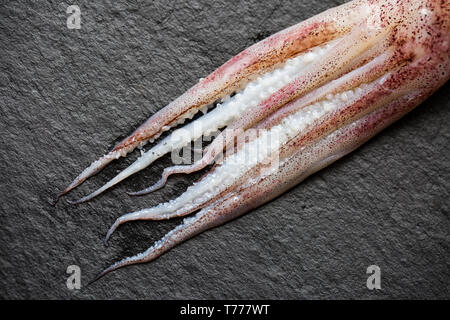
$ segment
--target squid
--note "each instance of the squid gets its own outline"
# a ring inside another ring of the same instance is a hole
[[[133,163],[96,191],[72,203],[80,203],[90,200],[125,179],[150,165],[159,158],[214,133],[215,139],[203,149],[202,157],[189,164],[177,164],[164,170],[161,178],[157,183],[130,195],[143,195],[163,187],[170,175],[183,173],[188,174],[212,165],[210,171],[178,197],[165,203],[126,214],[117,219],[107,233],[105,243],[120,224],[137,220],[162,220],[185,216],[182,223],[145,251],[112,264],[97,276],[95,280],[116,269],[138,263],[150,262],[177,245],[204,231],[223,224],[277,197],[309,176],[354,150],[382,130],[412,110],[445,83],[449,79],[450,7],[448,0],[354,0],[324,12],[277,33],[251,46],[235,56],[150,118],[109,152],[86,168],[57,198],[64,195],[100,171],[111,162],[148,143],[154,144]],[[204,114],[191,120],[199,111]]]

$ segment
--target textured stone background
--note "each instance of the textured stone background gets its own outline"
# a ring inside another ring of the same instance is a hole
[[[66,8],[70,3],[55,1],[0,1],[0,91],[1,187],[0,298],[135,298],[158,299],[189,298],[370,298],[450,298],[449,210],[450,168],[449,89],[448,84],[417,109],[355,152],[315,175],[274,201],[232,222],[203,234],[179,246],[153,263],[122,269],[79,291],[66,289],[67,265],[80,265],[84,284],[102,269],[118,259],[144,250],[181,221],[128,223],[115,232],[109,248],[103,246],[103,238],[110,225],[120,214],[157,204],[181,193],[194,180],[193,176],[173,177],[165,189],[147,197],[130,198],[123,192],[139,189],[155,181],[170,160],[164,159],[89,203],[73,207],[62,200],[55,208],[49,204],[56,194],[92,161],[99,157],[151,115],[232,56],[256,41],[343,1],[209,1],[75,1],[82,9],[81,31],[66,28]],[[137,151],[129,158],[118,161],[68,196],[72,200],[96,188],[137,157]],[[374,293],[366,288],[366,267],[372,264],[380,265],[382,272],[382,290]]]

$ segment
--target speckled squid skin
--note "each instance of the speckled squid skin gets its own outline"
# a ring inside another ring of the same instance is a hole
[[[124,155],[143,143],[157,138],[163,131],[178,124],[180,119],[190,116],[203,107],[245,86],[247,82],[311,48],[333,40],[337,43],[325,57],[314,61],[297,75],[295,79],[250,109],[227,126],[233,137],[248,129],[257,128],[271,132],[276,128],[293,129],[283,126],[286,121],[313,108],[328,105],[330,110],[308,120],[303,128],[281,143],[276,152],[280,162],[277,168],[264,174],[259,170],[263,163],[258,163],[238,176],[225,188],[200,201],[172,208],[172,203],[123,215],[116,221],[107,234],[107,239],[120,224],[135,220],[160,220],[185,215],[200,210],[192,217],[186,218],[183,223],[143,253],[120,261],[103,271],[99,277],[118,268],[132,264],[151,261],[176,245],[203,231],[224,223],[278,196],[310,175],[350,152],[417,106],[448,80],[450,69],[450,49],[449,2],[444,0],[359,0],[332,9],[276,34],[250,47],[231,59],[180,97],[150,118],[130,136],[116,146],[112,151],[85,170],[61,195],[69,191],[100,170],[114,159]],[[189,192],[195,196],[196,188],[207,182],[208,176],[214,175],[226,162],[215,166],[208,175],[185,192],[189,200]],[[197,165],[196,170],[212,162],[214,156],[208,155]]]

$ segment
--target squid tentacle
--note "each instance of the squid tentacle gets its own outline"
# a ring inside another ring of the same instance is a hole
[[[266,157],[271,158],[274,153],[283,159],[287,157],[286,152],[291,152],[297,150],[290,147],[293,144],[300,145],[304,147],[320,138],[324,135],[328,134],[354,120],[356,110],[358,109],[369,100],[377,99],[366,112],[370,112],[386,102],[402,95],[403,90],[392,91],[390,85],[392,80],[395,79],[395,73],[389,73],[369,84],[364,86],[364,89],[359,88],[358,93],[349,91],[331,97],[331,102],[327,101],[316,104],[310,105],[310,109],[317,107],[323,109],[323,115],[312,120],[296,130],[303,129],[297,133],[294,133],[291,138],[287,138],[285,144]],[[207,196],[203,196],[200,202],[198,197],[193,204],[196,194],[201,193],[197,189],[209,190],[211,183],[208,179],[208,175],[195,185],[191,187],[182,195],[178,198],[172,201],[152,208],[130,213],[119,218],[108,232],[107,239],[118,226],[125,222],[137,220],[160,220],[169,219],[186,215],[194,211],[202,208],[206,205],[218,199],[223,195],[235,189],[240,185],[254,177],[260,171],[256,169],[260,163],[256,163],[254,166],[250,166],[238,177],[234,177],[235,181],[228,186],[220,181],[226,188],[222,191],[220,186],[215,186],[216,193],[212,192]],[[226,160],[221,166],[222,169],[230,166]],[[303,109],[304,114],[316,111]],[[215,168],[210,172],[209,176],[213,176]],[[326,105],[334,102],[336,107]],[[271,161],[261,161],[262,163],[267,163]],[[405,69],[411,69],[407,65]],[[232,161],[231,170],[234,164]],[[339,117],[335,116],[339,113]]]
[[[354,88],[361,84],[372,80],[386,72],[394,65],[399,63],[396,53],[388,49],[388,51],[381,54],[366,64],[338,79],[332,81],[326,85],[315,90],[282,108],[258,124],[255,128],[267,128],[272,126],[286,116],[312,103],[319,101],[327,95],[333,94]],[[164,169],[161,179],[153,185],[147,188],[137,192],[128,192],[129,195],[144,195],[158,190],[164,186],[170,176],[174,174],[188,174],[203,169],[208,165],[214,162],[217,157],[224,148],[230,144],[230,141],[239,134],[226,134],[233,129],[226,129],[223,134],[218,136],[213,142],[211,146],[206,148],[205,155],[199,160],[191,165],[180,165],[167,168]]]
[[[358,14],[368,16],[368,11],[353,3],[349,3],[328,10],[294,26],[281,31],[253,45],[231,59],[167,106],[152,116],[129,136],[119,143],[107,154],[95,161],[73,180],[71,184],[58,194],[55,200],[55,204],[60,198],[100,171],[112,161],[133,151],[136,147],[141,146],[149,141],[153,142],[165,131],[172,128],[190,118],[200,110],[220,99],[225,97],[242,88],[250,81],[258,75],[272,70],[288,59],[308,49],[326,42],[349,31],[356,22]]]
[[[329,53],[333,52],[333,54],[325,54],[322,59],[317,59],[300,71],[293,81],[287,84],[254,107],[250,107],[248,111],[249,116],[239,118],[229,124],[230,132],[236,132],[240,128],[246,129],[298,96],[304,94],[341,74],[347,65],[370,47],[389,31],[385,29],[370,27],[365,20],[347,35],[321,52]],[[159,150],[150,150],[143,156],[137,160],[130,166],[98,190],[76,201],[71,202],[76,204],[90,200],[127,177],[141,170],[146,167],[159,157],[173,149],[169,137],[155,147]],[[182,146],[191,140],[182,139]],[[202,164],[208,164],[211,162],[202,161]],[[218,128],[215,127],[209,130],[213,131]],[[221,140],[220,138],[215,140],[216,142]],[[213,148],[217,145],[213,142]]]
[[[166,107],[150,118],[131,135],[120,143],[110,152],[83,171],[58,197],[68,192],[99,171],[110,162],[149,141],[153,142],[163,132],[173,128],[200,111],[205,112],[203,116],[174,131],[155,145],[141,157],[96,191],[74,202],[78,203],[89,200],[149,165],[158,158],[219,129],[224,129],[205,149],[202,158],[191,165],[177,165],[165,169],[160,180],[152,186],[130,195],[141,195],[162,188],[170,175],[177,173],[190,173],[214,164],[212,169],[177,198],[153,207],[129,213],[118,218],[106,234],[105,243],[121,224],[137,220],[158,220],[185,217],[182,223],[143,253],[122,260],[105,269],[96,279],[123,266],[151,261],[180,243],[199,233],[229,221],[278,196],[310,175],[347,154],[417,106],[447,81],[450,73],[450,35],[449,2],[436,0],[354,0],[280,32],[250,47],[231,59]],[[216,109],[206,110],[217,101]]]
[[[305,152],[297,152],[283,163],[279,171],[275,174],[264,177],[256,181],[250,186],[246,185],[240,190],[230,194],[198,212],[194,217],[186,218],[183,223],[171,231],[144,252],[124,259],[108,267],[96,277],[94,281],[115,270],[130,265],[152,261],[179,244],[206,230],[216,227],[233,219],[258,206],[262,202],[269,201],[306,178],[310,175],[337,160],[354,149],[391,123],[409,111],[414,105],[414,97],[408,96],[397,100],[381,110],[376,111],[357,121],[344,127],[330,135],[318,145],[311,146],[311,153],[320,154],[321,160],[317,162],[309,156],[305,156]],[[295,176],[283,181],[282,187],[276,186],[273,181],[279,180],[279,175],[289,175],[297,167],[308,168]],[[107,239],[115,229],[115,224],[109,231]],[[364,135],[363,140],[356,133]],[[256,192],[258,197],[253,196]]]

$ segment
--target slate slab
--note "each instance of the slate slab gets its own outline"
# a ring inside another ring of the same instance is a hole
[[[148,117],[231,57],[256,41],[344,1],[210,1],[206,0],[150,1],[80,1],[73,3],[57,1],[0,1],[0,166],[1,172],[0,187],[0,297],[10,299],[24,298],[73,299],[182,299],[261,298],[265,299],[360,298],[450,298],[449,215],[450,129],[449,86],[445,86],[421,106],[355,152],[311,177],[281,197],[230,223],[200,235],[176,248],[153,263],[129,267],[111,274],[89,287],[84,286],[97,273],[112,262],[145,249],[181,221],[129,223],[113,234],[109,248],[103,245],[103,238],[111,223],[121,214],[174,198],[195,180],[196,175],[172,177],[165,189],[142,198],[129,198],[124,191],[137,190],[154,182],[171,159],[165,158],[89,203],[73,207],[62,200],[55,208],[49,204],[56,194],[90,163],[131,132]],[[138,156],[137,151],[128,158],[116,162],[66,197],[75,199],[95,189]],[[366,288],[366,267],[374,264],[380,266],[382,273],[382,290],[371,291]],[[82,271],[82,290],[68,290],[66,285],[68,265],[79,265]],[[81,30],[71,30],[66,27],[66,9],[72,3],[81,7]]]

